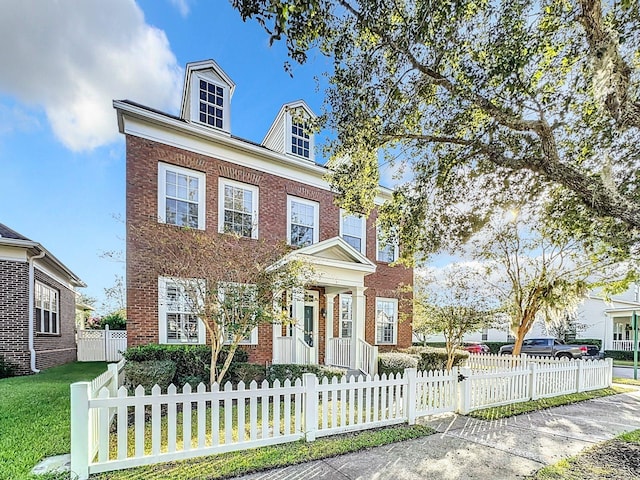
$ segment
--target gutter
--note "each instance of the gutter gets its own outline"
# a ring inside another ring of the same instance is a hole
[[[30,354],[30,366],[32,372],[37,373],[41,370],[36,369],[36,352],[34,346],[34,298],[35,282],[34,265],[33,261],[42,258],[46,255],[46,251],[41,251],[39,254],[29,257],[28,264],[29,262],[29,294],[28,323],[28,342]]]

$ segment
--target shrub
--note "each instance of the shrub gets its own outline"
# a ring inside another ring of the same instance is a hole
[[[129,348],[122,354],[127,361],[172,360],[176,365],[176,371],[171,383],[180,386],[188,383],[195,386],[201,382],[208,384],[211,358],[211,347],[206,345],[168,345],[149,344]],[[235,368],[238,363],[247,361],[248,355],[245,351],[237,349],[232,362],[225,378],[233,378]],[[222,365],[228,356],[228,349],[223,348],[218,357],[218,366]]]
[[[164,392],[172,382],[176,372],[176,363],[170,360],[148,360],[144,361],[130,361],[125,363],[124,369],[127,387],[134,390],[139,384],[143,386],[146,393],[150,393],[152,387],[157,384]]]
[[[9,362],[5,360],[3,356],[0,355],[0,378],[7,378],[15,376],[16,370],[16,366]]]
[[[406,368],[418,368],[419,356],[408,353],[396,352],[387,352],[385,353],[380,353],[378,357],[378,372],[380,375],[385,374],[389,375],[392,374],[403,373]]]
[[[314,373],[320,380],[324,377],[327,377],[330,381],[335,377],[341,378],[346,374],[346,370],[320,365],[308,365],[286,364],[276,364],[268,367],[266,378],[271,385],[277,378],[282,384],[287,379],[289,379],[293,385],[295,380],[301,378],[304,373]]]
[[[611,358],[614,360],[618,360],[633,361],[634,351],[609,350],[605,350],[604,355],[605,358]]]
[[[105,329],[105,326],[108,325],[110,330],[126,330],[126,319],[121,312],[115,312],[105,316],[101,319],[99,324],[101,329]]]
[[[513,344],[515,342],[492,342],[484,341],[480,343],[487,345],[490,349],[490,353],[494,354],[498,354],[501,346]],[[429,342],[425,345],[429,347],[440,348],[445,348],[445,342]],[[415,342],[413,345],[417,347],[425,346],[420,342]]]
[[[234,365],[233,374],[231,381],[236,384],[241,381],[248,385],[254,380],[260,385],[266,378],[266,368],[262,365],[243,362],[239,362]]]
[[[431,370],[444,370],[446,367],[448,356],[446,350],[441,348],[425,347],[410,347],[400,351],[406,353],[413,355],[417,355],[419,358],[417,369],[422,371]],[[457,366],[469,357],[468,352],[461,350],[457,350],[454,354],[453,366]]]

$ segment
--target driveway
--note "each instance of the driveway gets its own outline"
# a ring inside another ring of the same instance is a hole
[[[458,415],[433,417],[423,422],[439,432],[431,436],[332,458],[240,477],[253,480],[341,479],[360,480],[419,480],[490,479],[494,480],[523,478],[544,466],[566,457],[575,455],[585,448],[613,437],[623,432],[640,428],[640,390],[630,393],[601,398],[494,421],[484,421]]]

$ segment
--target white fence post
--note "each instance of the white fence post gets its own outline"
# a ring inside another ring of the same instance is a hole
[[[407,414],[408,424],[413,426],[416,422],[416,404],[417,382],[416,383],[417,375],[417,368],[405,368],[404,374],[407,381],[405,398],[406,402],[405,406]]]
[[[578,362],[578,367],[576,373],[576,393],[580,393],[580,392],[584,391],[584,361],[580,360],[576,360],[574,361]]]
[[[538,381],[537,375],[538,365],[534,362],[529,364],[530,377],[529,386],[529,396],[531,400],[538,400],[538,395],[537,391],[538,391],[537,385]]]
[[[470,384],[471,368],[463,367],[459,369],[458,385],[459,399],[459,413],[465,415],[470,412],[471,402],[471,391]]]
[[[318,426],[318,409],[317,386],[318,382],[317,378],[314,374],[306,373],[303,376],[303,384],[305,392],[304,410],[303,414],[305,419],[306,441],[310,442],[315,440]]]
[[[611,358],[606,358],[605,360],[607,363],[608,369],[607,373],[608,377],[607,386],[611,388],[613,381],[613,359]]]
[[[89,464],[89,409],[88,407],[90,382],[77,382],[70,385],[71,441],[71,466],[70,466],[72,477],[77,476],[77,480],[84,480],[88,478],[89,474],[88,466]]]

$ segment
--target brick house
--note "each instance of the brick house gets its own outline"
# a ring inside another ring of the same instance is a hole
[[[42,369],[70,362],[76,360],[75,319],[76,307],[76,297],[75,288],[86,286],[78,277],[40,244],[25,237],[0,223],[0,355],[8,362],[16,366],[18,374],[34,373]]]
[[[314,161],[314,135],[304,129],[304,119],[315,115],[303,101],[290,102],[281,108],[261,144],[234,136],[231,132],[230,117],[234,83],[213,60],[187,64],[180,116],[170,115],[127,100],[114,101],[120,132],[126,135],[127,308],[129,345],[152,343],[205,343],[204,328],[185,312],[177,311],[163,300],[175,285],[148,266],[142,251],[137,250],[131,232],[149,221],[188,226],[217,235],[231,230],[249,238],[282,241],[299,248],[296,252],[313,264],[317,279],[292,294],[290,310],[296,328],[285,329],[278,325],[259,325],[245,342],[250,361],[260,363],[319,363],[353,368],[375,364],[375,351],[411,346],[412,334],[410,315],[410,306],[398,299],[397,286],[413,284],[413,269],[389,265],[398,257],[398,246],[378,242],[375,210],[368,218],[346,215],[334,202],[334,195],[324,178],[328,169]],[[380,188],[376,201],[379,205],[391,195],[389,190]]]

